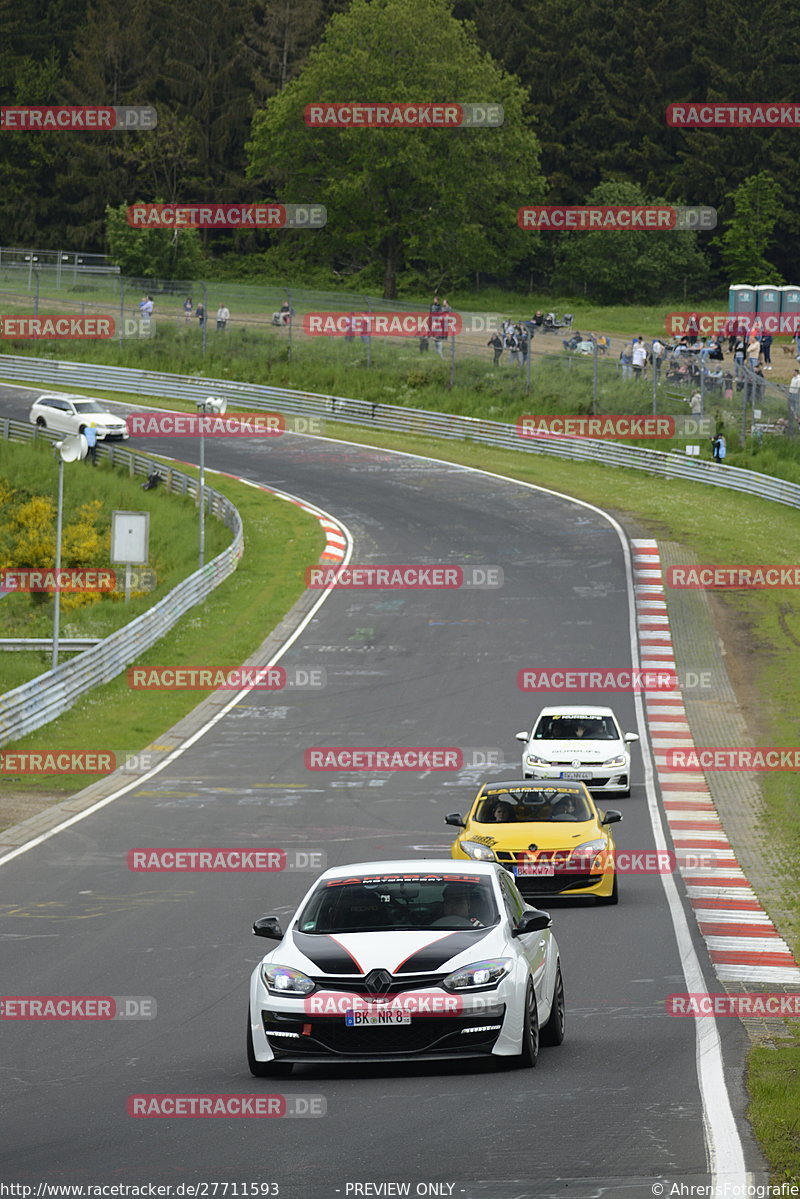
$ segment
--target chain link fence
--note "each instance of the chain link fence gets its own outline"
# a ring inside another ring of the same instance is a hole
[[[536,405],[532,410],[601,414],[605,412],[719,415],[729,426],[758,435],[796,432],[797,422],[787,386],[735,364],[728,351],[721,361],[707,360],[697,348],[654,364],[651,355],[640,373],[619,358],[630,341],[576,329],[569,319],[553,327],[489,312],[453,312],[455,335],[434,336],[442,319],[417,305],[363,294],[269,284],[139,279],[108,274],[99,264],[79,274],[67,264],[30,262],[32,252],[2,251],[20,256],[12,262],[0,256],[0,314],[107,316],[114,320],[119,344],[126,346],[126,365],[139,343],[167,359],[196,360],[198,373],[210,352],[216,364],[228,359],[241,376],[245,360],[263,366],[275,360],[327,367],[346,378],[353,372],[373,371],[384,379],[380,398],[413,403],[413,391],[431,382],[448,390],[456,386],[474,390],[485,413],[491,417],[516,400]],[[382,315],[385,321],[404,315],[424,336],[377,335],[368,331]],[[505,330],[515,325],[522,337],[519,349],[509,345]],[[776,342],[773,349],[785,375],[788,365],[780,352],[795,349]],[[342,332],[328,336],[314,331],[327,320]],[[153,366],[150,350],[142,349],[142,365]]]

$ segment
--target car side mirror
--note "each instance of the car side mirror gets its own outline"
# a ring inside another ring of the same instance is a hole
[[[528,909],[523,914],[512,929],[511,935],[515,937],[550,928],[552,923],[550,914],[537,909]]]
[[[635,733],[625,733],[623,739],[624,741],[629,743],[631,742],[635,742],[640,740],[639,735]]]
[[[279,919],[275,916],[264,916],[256,920],[253,925],[253,931],[254,935],[279,941],[282,940],[284,935],[280,925]]]
[[[527,742],[529,738],[528,732],[521,731],[516,734],[516,739],[519,741],[523,741]]]
[[[445,824],[462,828],[466,828],[466,824],[460,813],[451,813],[444,818]]]
[[[622,813],[617,810],[608,810],[603,815],[600,823],[603,825],[619,822],[623,819]]]

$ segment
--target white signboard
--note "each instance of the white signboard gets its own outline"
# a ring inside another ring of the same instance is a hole
[[[149,512],[139,512],[116,510],[112,513],[111,553],[110,558],[111,563],[125,563],[143,565],[148,564],[149,544]]]

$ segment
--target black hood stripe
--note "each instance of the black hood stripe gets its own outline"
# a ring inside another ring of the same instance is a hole
[[[296,946],[302,953],[325,973],[339,975],[362,975],[363,971],[360,965],[341,944],[329,935],[322,936],[305,934],[294,930],[292,935]]]
[[[491,930],[489,929],[459,931],[445,935],[414,953],[395,968],[394,974],[419,973],[436,970],[453,957],[483,940]]]

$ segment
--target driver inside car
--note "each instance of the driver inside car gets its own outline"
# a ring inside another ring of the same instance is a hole
[[[471,914],[470,905],[470,893],[468,889],[456,883],[445,886],[443,893],[443,906],[441,916],[432,923],[431,927],[442,926],[483,927],[483,922]]]

